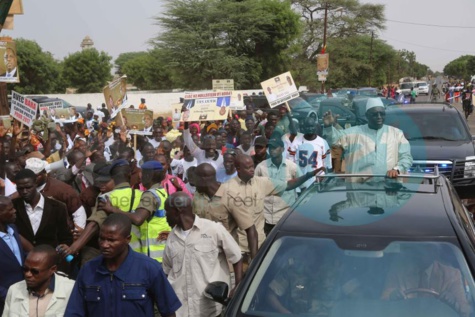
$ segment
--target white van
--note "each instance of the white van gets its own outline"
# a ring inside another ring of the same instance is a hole
[[[417,81],[413,83],[416,90],[417,88],[418,94],[423,94],[428,95],[429,93],[429,86],[427,82],[423,81]]]

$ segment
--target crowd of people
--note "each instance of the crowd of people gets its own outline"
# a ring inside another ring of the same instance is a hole
[[[343,149],[347,172],[381,174],[394,178],[407,171],[412,164],[409,144],[400,130],[384,125],[385,109],[379,98],[370,98],[366,107],[367,125],[343,129],[331,113],[324,114],[322,128],[312,116],[300,123],[294,119],[285,104],[270,110],[255,109],[250,101],[244,110],[231,113],[226,121],[190,122],[173,123],[172,118],[159,117],[145,124],[144,131],[150,131],[151,135],[131,135],[125,127],[118,127],[108,114],[88,107],[83,117],[72,123],[52,124],[40,118],[32,130],[15,123],[10,130],[0,126],[0,175],[6,175],[1,183],[0,210],[0,308],[5,316],[21,315],[40,316],[63,313],[67,316],[118,316],[122,315],[153,316],[219,316],[222,306],[203,296],[204,289],[209,282],[223,281],[231,285],[230,297],[266,238],[299,195],[326,173],[334,171],[333,166],[342,166],[332,154],[338,147]],[[70,279],[63,277],[59,272],[65,272]]]

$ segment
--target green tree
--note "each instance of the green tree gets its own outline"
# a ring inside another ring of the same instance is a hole
[[[96,49],[92,48],[68,55],[63,62],[63,77],[70,87],[78,88],[78,93],[92,93],[101,92],[103,88],[112,78],[111,71],[112,67],[111,60],[113,58],[103,51],[99,52]]]
[[[146,52],[141,52],[141,53],[123,63],[121,74],[124,74],[128,77],[127,81],[134,84],[137,87],[142,90],[150,90],[169,89],[173,88],[170,76],[163,62],[162,52],[157,49]]]
[[[444,67],[443,71],[445,75],[454,77],[464,79],[470,78],[471,72],[475,71],[475,69],[468,69],[468,64],[470,60],[470,66],[471,66],[473,62],[471,60],[475,57],[471,55],[464,55],[450,62]]]
[[[139,57],[147,56],[149,52],[142,51],[144,52],[131,52],[121,53],[116,59],[114,63],[115,69],[116,69],[115,73],[120,76],[124,75],[125,74],[122,69],[124,65],[125,64],[129,61]]]
[[[191,89],[210,88],[212,78],[233,78],[237,88],[254,88],[259,86],[259,82],[287,69],[290,61],[286,50],[300,32],[300,21],[298,15],[292,10],[289,2],[277,0],[254,0],[232,1],[210,0],[168,0],[167,10],[162,17],[157,17],[157,22],[165,32],[151,41],[163,54],[163,63],[169,72],[175,86]]]
[[[51,53],[43,51],[41,47],[34,41],[19,38],[15,40],[16,44],[18,66],[20,79],[20,83],[14,84],[9,84],[8,88],[23,94],[43,94],[64,92],[65,88],[66,88],[61,78],[61,67],[59,62],[54,59]]]

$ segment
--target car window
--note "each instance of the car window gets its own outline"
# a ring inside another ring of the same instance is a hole
[[[473,279],[462,252],[456,245],[446,242],[423,242],[393,241],[377,251],[344,250],[332,239],[302,237],[282,237],[274,242],[257,271],[247,291],[240,309],[243,314],[255,316],[281,316],[286,313],[295,316],[359,316],[372,317],[389,316],[469,316],[469,312],[473,311],[475,288]]]
[[[425,140],[441,140],[458,141],[469,140],[470,136],[467,132],[460,116],[456,115],[448,115],[447,112],[413,113],[409,114],[402,111],[386,112],[386,118],[385,123],[398,128],[402,130],[407,140],[416,140],[420,139]]]
[[[331,110],[332,114],[335,115],[339,115],[341,119],[345,119],[346,117],[347,116],[352,114],[351,111],[348,110],[337,106],[333,106],[323,105],[319,108],[321,108],[321,114],[325,113]]]
[[[411,83],[402,83],[400,86],[401,89],[410,89],[415,86]]]

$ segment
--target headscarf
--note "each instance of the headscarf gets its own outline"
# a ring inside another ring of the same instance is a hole
[[[207,133],[209,133],[209,131],[213,129],[218,130],[218,126],[214,123],[210,124],[206,129]]]
[[[200,129],[201,131],[199,124],[195,123],[193,123],[189,125],[189,129],[191,130],[191,127],[195,126],[197,129],[199,135],[200,133]]]

